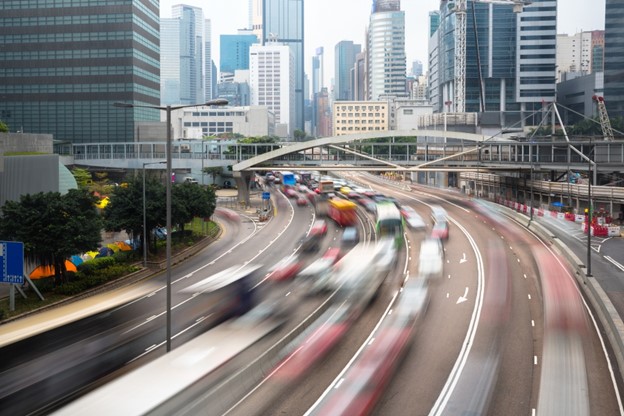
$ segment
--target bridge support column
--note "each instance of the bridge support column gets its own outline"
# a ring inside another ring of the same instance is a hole
[[[252,174],[251,172],[241,171],[233,174],[236,184],[238,191],[238,200],[239,206],[246,208],[250,206],[250,196],[249,191]]]

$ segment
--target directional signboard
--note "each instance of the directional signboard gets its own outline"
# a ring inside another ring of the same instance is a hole
[[[24,269],[23,260],[24,257],[23,252],[23,242],[12,242],[0,241],[0,283],[24,284],[23,267]]]
[[[270,192],[263,192],[262,195],[262,199],[265,200],[269,200],[270,198]]]

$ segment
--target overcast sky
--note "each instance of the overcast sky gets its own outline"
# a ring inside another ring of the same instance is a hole
[[[363,45],[365,29],[369,19],[372,0],[304,0],[305,23],[305,61],[306,71],[310,77],[311,58],[316,48],[321,46],[325,48],[324,82],[328,87],[334,72],[333,58],[335,45],[342,40],[350,40]],[[212,23],[213,57],[218,69],[219,61],[219,35],[224,34],[235,34],[238,28],[246,28],[248,24],[248,0],[161,0],[161,17],[171,17],[171,7],[175,4],[185,4],[203,8],[205,18],[210,18]],[[401,0],[401,7],[406,13],[406,52],[409,71],[414,60],[422,61],[426,68],[428,36],[428,13],[439,8],[439,0]],[[604,29],[605,0],[558,0],[558,33],[573,34],[580,31]]]

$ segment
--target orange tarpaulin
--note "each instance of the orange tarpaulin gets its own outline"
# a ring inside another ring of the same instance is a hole
[[[55,266],[45,266],[41,265],[43,266],[39,266],[32,271],[29,276],[32,279],[38,279],[55,275]],[[65,264],[66,270],[72,272],[76,272],[77,270],[76,266],[70,261],[66,259]]]
[[[131,251],[132,249],[132,247],[128,244],[123,241],[117,241],[115,244],[123,251]]]

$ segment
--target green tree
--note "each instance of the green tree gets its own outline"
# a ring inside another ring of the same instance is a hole
[[[96,198],[89,191],[72,189],[65,196],[57,192],[42,193],[23,195],[19,201],[8,201],[2,208],[2,215],[0,219],[0,239],[15,241],[20,241],[24,243],[24,254],[26,259],[47,266],[55,266],[55,284],[61,284],[66,281],[65,260],[72,255],[86,251],[96,249],[101,241],[101,231],[102,223],[95,207]]]
[[[296,129],[294,132],[294,137],[295,141],[303,141],[305,140],[307,136],[306,132],[302,130]]]
[[[110,196],[110,204],[103,210],[104,228],[108,231],[124,231],[133,239],[140,237],[141,243],[150,248],[151,232],[147,232],[146,241],[143,241],[143,175],[139,175],[127,181],[128,187],[115,187]],[[146,230],[152,230],[157,227],[166,225],[166,188],[160,181],[155,178],[146,175],[145,182],[145,216]]]
[[[203,171],[206,175],[207,174],[211,175],[212,179],[212,183],[215,184],[217,175],[221,174],[223,169],[222,167],[218,166],[211,166],[209,167],[204,167]]]
[[[0,132],[8,133],[9,131],[8,125],[4,123],[4,122],[0,120]]]
[[[195,217],[211,217],[216,207],[216,196],[214,192],[211,188],[205,188],[189,183],[182,183],[174,186],[172,190],[172,223],[176,224],[177,228],[183,231],[185,224],[190,222]]]
[[[80,188],[87,188],[92,182],[92,176],[90,172],[86,169],[80,168],[75,168],[71,170],[71,171],[77,183]]]

